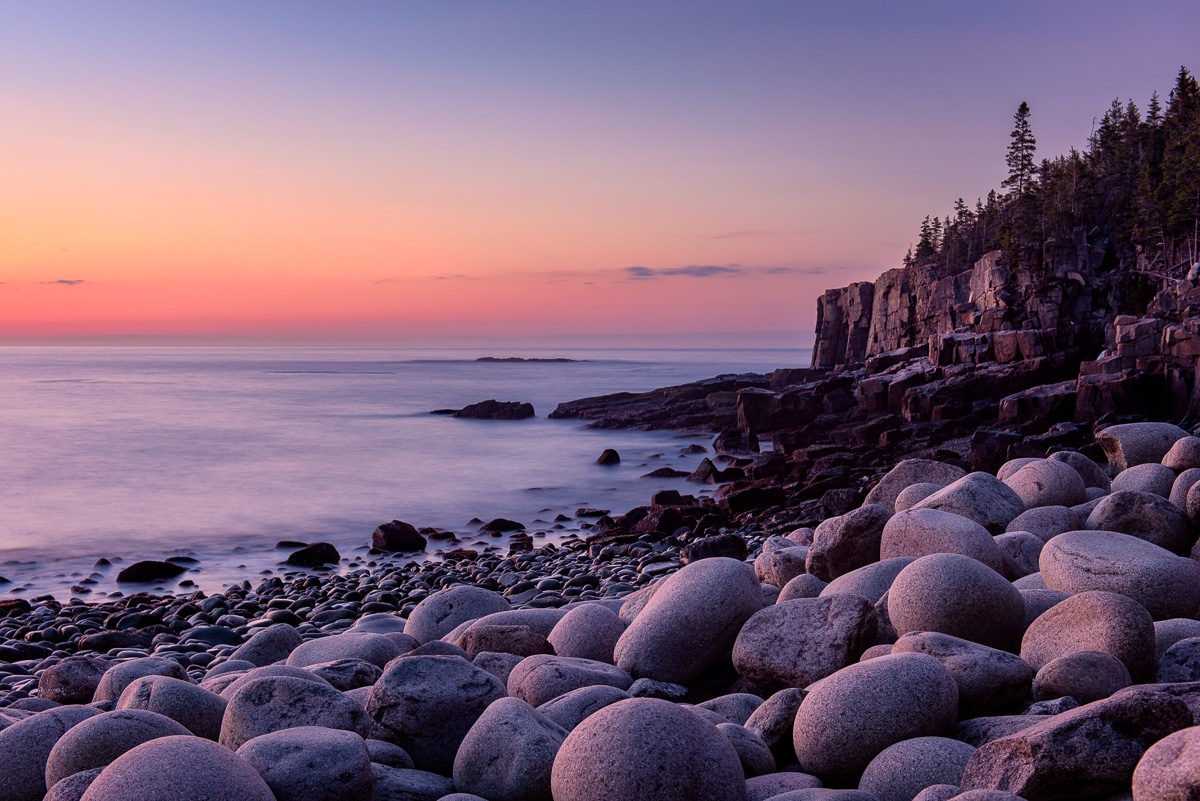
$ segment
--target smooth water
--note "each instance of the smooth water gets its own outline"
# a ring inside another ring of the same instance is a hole
[[[272,548],[279,539],[332,542],[345,556],[368,542],[375,525],[393,518],[459,532],[467,543],[478,540],[472,518],[510,517],[531,526],[586,505],[625,512],[665,486],[696,486],[639,477],[658,466],[692,469],[700,457],[678,455],[686,441],[670,433],[588,431],[577,421],[551,421],[544,417],[562,401],[620,391],[641,391],[732,372],[761,372],[809,363],[807,350],[587,350],[184,348],[0,348],[0,574],[12,581],[0,590],[29,596],[50,591],[62,599],[100,556],[130,561],[188,552],[201,560],[200,569],[184,576],[210,591],[273,567],[287,554]],[[455,408],[490,398],[533,402],[538,416],[527,421],[475,421],[428,414],[432,409]],[[571,363],[480,363],[474,359],[486,355],[580,359]],[[593,462],[609,446],[622,453],[622,465],[606,469]],[[107,572],[94,585],[97,594],[115,589]]]

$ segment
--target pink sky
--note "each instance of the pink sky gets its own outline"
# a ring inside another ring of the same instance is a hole
[[[898,265],[924,214],[946,214],[957,196],[973,200],[999,184],[1013,108],[1029,100],[1041,156],[1081,144],[1114,95],[1144,104],[1154,88],[1166,92],[1200,22],[1194,3],[1164,3],[1179,25],[1129,20],[1118,3],[845,4],[672,2],[581,4],[538,2],[431,4],[285,2],[178,4],[68,1],[54,4],[9,3],[0,35],[0,91],[6,96],[0,172],[0,342],[85,341],[94,337],[183,337],[403,344],[570,340],[598,344],[623,336],[718,332],[703,343],[808,345],[818,293]],[[1121,48],[1096,46],[1108,36],[1120,36]]]

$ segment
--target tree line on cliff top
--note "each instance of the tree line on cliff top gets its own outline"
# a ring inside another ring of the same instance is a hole
[[[1133,101],[1115,100],[1096,124],[1083,152],[1073,148],[1067,154],[1038,161],[1029,105],[1020,103],[1006,156],[1009,175],[1000,188],[977,200],[973,209],[960,198],[946,218],[926,217],[921,224],[917,244],[910,248],[903,263],[943,275],[965,270],[986,252],[1001,249],[1005,264],[1036,269],[1053,267],[1055,245],[1070,241],[1081,231],[1090,243],[1108,241],[1102,269],[1136,269],[1179,277],[1200,259],[1200,83],[1182,66],[1164,107],[1155,91],[1144,114]]]

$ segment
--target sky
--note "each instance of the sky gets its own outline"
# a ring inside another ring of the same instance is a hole
[[[810,345],[819,293],[899,266],[925,214],[947,215],[955,199],[984,196],[1005,176],[1004,153],[1017,104],[1028,100],[1040,158],[1080,146],[1115,96],[1145,106],[1152,90],[1166,96],[1182,63],[1199,70],[1200,2],[1122,2],[701,0],[253,0],[0,0],[0,343],[155,342],[407,345],[522,344],[754,346],[794,347]]]

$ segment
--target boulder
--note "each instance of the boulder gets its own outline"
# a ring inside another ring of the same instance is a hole
[[[735,534],[720,534],[704,537],[690,542],[680,550],[680,560],[683,565],[703,558],[726,557],[742,561],[746,559],[748,552],[745,540]]]
[[[516,666],[510,674],[507,684],[508,695],[521,699],[533,706],[538,706],[566,693],[588,686],[607,685],[626,691],[634,681],[627,672],[613,665],[591,660],[550,655],[535,655],[525,659]]]
[[[910,801],[926,787],[939,784],[957,784],[961,779],[965,767],[976,748],[963,742],[942,737],[918,737],[897,743],[883,750],[869,763],[859,781],[857,789],[870,794],[881,801]]]
[[[290,554],[284,562],[289,565],[315,568],[338,563],[341,557],[336,548],[330,543],[319,542],[308,545]]]
[[[555,801],[642,801],[651,797],[659,801],[745,801],[746,784],[738,753],[728,739],[715,727],[675,704],[657,699],[633,698],[607,706],[584,720],[567,736],[554,762],[551,778],[552,795]]]
[[[600,709],[617,702],[631,697],[630,693],[619,688],[606,685],[593,685],[574,690],[550,700],[537,707],[537,711],[567,731],[571,731],[584,719]]]
[[[1075,469],[1063,462],[1046,459],[1035,459],[1019,469],[1004,481],[1022,500],[1025,510],[1046,506],[1062,506],[1071,507],[1086,501],[1085,485],[1082,478]]]
[[[1069,596],[1068,594],[1060,591],[1047,589],[1043,587],[1029,589],[1023,588],[1019,589],[1025,602],[1026,608],[1026,615],[1023,630],[1027,631],[1030,625],[1046,611]],[[1035,574],[1034,577],[1040,578],[1040,574]]]
[[[813,776],[798,772],[781,772],[772,774],[752,777],[746,780],[746,801],[766,801],[793,791],[818,788],[822,786],[820,780]]]
[[[481,796],[493,801],[551,801],[550,779],[554,758],[569,732],[518,698],[500,698],[487,708],[466,735],[454,759],[453,776],[456,789]]]
[[[147,583],[165,579],[173,578],[185,572],[186,568],[172,562],[149,560],[142,560],[134,563],[122,569],[118,574],[116,579],[117,583]]]
[[[968,474],[928,497],[909,510],[935,509],[960,515],[980,523],[992,534],[1002,534],[1009,522],[1026,509],[1024,503],[1014,490],[991,474],[980,472]]]
[[[803,771],[822,778],[855,777],[882,751],[893,744],[916,737],[939,735],[953,723],[957,715],[958,695],[957,686],[952,676],[938,660],[925,654],[904,653],[883,656],[846,667],[814,686],[801,704],[794,723],[793,736],[797,758]]]
[[[382,669],[377,665],[361,659],[347,658],[307,666],[306,670],[323,679],[336,689],[343,692],[373,685],[382,673]]]
[[[156,738],[174,735],[189,735],[188,730],[178,723],[161,715],[143,710],[125,710],[103,713],[79,722],[59,738],[50,752],[46,764],[46,785],[50,787],[65,778],[79,772],[108,765],[118,757],[135,747]]]
[[[637,678],[646,677],[673,683],[687,684],[720,659],[731,647],[743,623],[763,606],[763,596],[759,583],[750,565],[727,558],[710,558],[689,564],[668,577],[618,640],[614,653],[618,667]]]
[[[820,597],[841,594],[861,595],[876,604],[888,590],[899,573],[912,562],[916,561],[916,557],[885,558],[874,564],[863,567],[839,577],[828,584],[820,593]]]
[[[936,492],[944,488],[944,485],[932,483],[917,483],[909,486],[902,490],[897,497],[893,508],[893,512],[899,512],[910,508]]]
[[[493,613],[507,611],[510,607],[509,601],[499,594],[483,588],[469,585],[457,585],[431,594],[419,602],[409,614],[403,630],[422,644],[442,638],[464,622],[480,618]]]
[[[490,420],[521,420],[536,416],[532,403],[511,401],[501,402],[494,399],[490,399],[469,405],[452,413],[455,418]]]
[[[1158,661],[1154,679],[1156,683],[1194,682],[1200,679],[1200,637],[1189,637],[1178,641],[1170,646]]]
[[[382,551],[397,552],[411,552],[424,551],[427,545],[427,540],[412,525],[400,520],[393,520],[377,527],[372,534],[371,547]]]
[[[1161,460],[1161,464],[1174,471],[1179,472],[1200,467],[1200,437],[1188,436],[1179,439],[1171,447]]]
[[[804,690],[796,688],[788,688],[774,693],[758,706],[745,722],[745,727],[759,736],[772,750],[778,746],[781,752],[795,754],[792,733],[795,717],[806,694]]]
[[[814,598],[820,596],[827,584],[816,577],[808,574],[802,574],[789,581],[780,591],[775,601],[777,603],[804,598]]]
[[[136,747],[117,758],[91,783],[81,801],[208,801],[277,801],[268,785],[247,761],[230,750],[208,740],[188,735],[157,738]]]
[[[205,689],[218,693],[227,700],[242,687],[249,682],[260,678],[273,677],[287,677],[328,685],[328,682],[305,669],[278,664],[273,664],[241,673],[230,673],[219,676],[213,681],[205,680],[201,686]]]
[[[234,751],[249,740],[267,733],[300,726],[320,726],[351,731],[365,738],[369,730],[369,719],[360,705],[326,684],[287,676],[273,676],[253,679],[240,687],[229,698],[222,721],[219,742]]]
[[[1001,574],[1012,581],[1039,571],[1039,558],[1044,545],[1044,541],[1031,533],[1023,531],[1012,531],[995,537],[994,541],[1001,551],[1003,559]]]
[[[1090,488],[1098,488],[1107,492],[1110,488],[1110,478],[1101,467],[1088,457],[1075,451],[1058,451],[1046,457],[1052,460],[1061,461],[1076,469],[1084,481],[1085,485]]]
[[[3,756],[3,780],[0,784],[0,798],[4,801],[41,801],[48,789],[45,780],[47,759],[58,740],[75,725],[102,712],[92,707],[69,705],[46,710],[20,720],[0,730],[0,752]]]
[[[900,572],[888,593],[887,606],[889,617],[898,634],[916,631],[935,631],[1001,649],[1014,647],[1020,638],[1024,621],[1024,601],[1018,590],[1002,576],[975,559],[955,553],[942,553],[921,557]]]
[[[734,666],[741,675],[760,686],[772,688],[802,688],[831,674],[856,661],[865,649],[877,642],[879,621],[873,606],[866,598],[854,595],[831,595],[824,597],[801,599],[777,603],[756,613],[743,625],[734,645],[732,655]]]
[[[230,655],[230,660],[246,660],[258,666],[266,666],[286,659],[291,652],[304,641],[294,627],[285,623],[279,623],[260,630]]]
[[[436,773],[413,769],[402,769],[376,763],[372,763],[371,768],[374,784],[374,801],[446,801],[453,798],[475,801],[478,797],[468,794],[457,794],[452,780]]]
[[[295,648],[288,656],[286,662],[288,666],[304,668],[313,665],[326,663],[342,659],[360,659],[382,668],[390,661],[401,654],[402,650],[388,636],[380,634],[347,632],[340,634],[307,641]]]
[[[226,698],[185,681],[168,676],[148,675],[137,679],[127,686],[115,704],[116,710],[143,710],[164,716],[178,723],[194,735],[216,741],[219,737],[223,718],[227,704]]]
[[[740,726],[744,724],[758,707],[764,703],[764,698],[751,693],[742,692],[722,695],[696,705],[697,707],[717,713],[723,720]]]
[[[987,529],[972,519],[950,512],[933,509],[913,508],[896,514],[884,525],[879,557],[884,560],[906,557],[920,557],[941,553],[961,554],[977,560],[997,572],[1003,569],[1004,561],[1002,552]]]
[[[1097,651],[1077,651],[1050,661],[1038,671],[1033,684],[1033,697],[1039,702],[1064,697],[1071,697],[1084,704],[1106,698],[1131,685],[1132,681],[1128,669],[1123,662],[1110,654]]]
[[[1073,594],[1096,590],[1118,593],[1131,598],[1143,606],[1155,620],[1194,616],[1200,609],[1200,565],[1137,537],[1110,531],[1090,530],[1063,533],[1045,544],[1039,560],[1040,571],[1047,588]]]
[[[1099,501],[1087,518],[1084,529],[1114,531],[1138,537],[1180,555],[1187,554],[1196,541],[1196,533],[1186,513],[1161,496],[1150,493],[1130,491],[1115,491]]]
[[[103,770],[103,768],[95,768],[90,770],[78,772],[56,783],[47,793],[43,801],[79,801],[87,789]]]
[[[473,659],[482,652],[509,653],[523,657],[541,654],[553,654],[554,649],[543,635],[528,626],[478,623],[470,626],[457,640],[457,645],[465,651],[469,659]]]
[[[1200,481],[1200,468],[1190,468],[1179,473],[1172,485],[1168,500],[1177,507],[1187,513],[1187,496],[1192,487]]]
[[[277,801],[374,801],[374,781],[368,749],[363,739],[351,732],[322,727],[306,726],[276,731],[253,738],[242,745],[237,751],[265,780]]]
[[[473,665],[497,677],[505,686],[512,671],[525,657],[509,654],[490,652],[483,652],[476,655],[475,659],[471,660]]]
[[[765,551],[756,558],[754,564],[755,575],[762,583],[781,588],[794,578],[805,573],[807,569],[807,560],[810,548],[802,546],[794,546],[789,548],[772,551]]]
[[[118,663],[107,669],[101,678],[92,697],[92,701],[115,701],[129,684],[141,677],[154,675],[165,676],[188,681],[187,675],[180,663],[176,660],[158,656],[149,656]]]
[[[1160,660],[1170,647],[1181,640],[1200,636],[1200,620],[1178,618],[1169,620],[1155,621],[1154,625],[1155,633],[1155,657],[1156,661]]]
[[[85,704],[91,701],[105,673],[113,664],[104,658],[88,654],[67,657],[45,669],[38,680],[38,697],[62,704]]]
[[[1197,789],[1200,785],[1200,727],[1193,726],[1172,733],[1150,746],[1135,767],[1132,778],[1132,796],[1135,801],[1190,801],[1196,797]]]
[[[917,631],[904,634],[891,647],[891,653],[923,653],[938,659],[953,677],[958,688],[959,716],[966,718],[1002,714],[1019,705],[1029,694],[1034,672],[1024,660],[1013,654],[956,637],[931,631]]]
[[[1095,440],[1104,451],[1109,462],[1119,470],[1143,463],[1160,463],[1177,441],[1189,437],[1188,432],[1170,423],[1158,422],[1143,422],[1108,426],[1095,434]]]
[[[806,561],[806,572],[824,581],[828,581],[856,569],[880,561],[880,542],[885,525],[892,514],[892,506],[868,504],[845,514],[825,520],[815,529],[812,546],[808,550]]]
[[[411,757],[418,768],[440,773],[450,772],[455,754],[464,737],[490,703],[507,695],[504,685],[492,675],[455,656],[407,656],[390,663],[372,689],[365,709],[374,723],[374,736],[402,747]]]
[[[946,486],[966,475],[966,471],[956,466],[926,459],[904,459],[892,468],[867,495],[864,503],[869,504],[876,504],[889,508],[895,508],[897,498],[902,490],[913,484],[930,483]]]
[[[1064,798],[1099,797],[1127,790],[1137,764],[1151,744],[1176,731],[1191,726],[1192,716],[1184,702],[1148,688],[1130,688],[1113,696],[1044,719],[1021,732],[983,744],[969,760],[960,784],[964,790],[988,789],[1014,793],[1027,801],[1047,801]]]
[[[1063,506],[1042,506],[1025,511],[1009,523],[1005,532],[1028,532],[1033,534],[1044,542],[1066,531],[1073,531],[1083,528],[1083,519],[1073,509]]]
[[[1130,491],[1151,493],[1169,499],[1177,476],[1174,471],[1160,464],[1154,463],[1146,463],[1125,469],[1112,479],[1111,486],[1111,492]]]
[[[717,730],[729,740],[738,754],[745,777],[751,777],[776,773],[776,764],[770,749],[758,735],[735,723],[722,723],[717,725]]]
[[[1035,670],[1039,670],[1054,659],[1074,652],[1092,650],[1108,653],[1124,662],[1134,680],[1142,681],[1153,672],[1155,651],[1153,619],[1143,606],[1126,596],[1104,591],[1089,591],[1074,595],[1054,605],[1033,622],[1026,631],[1021,644],[1021,655]]]

